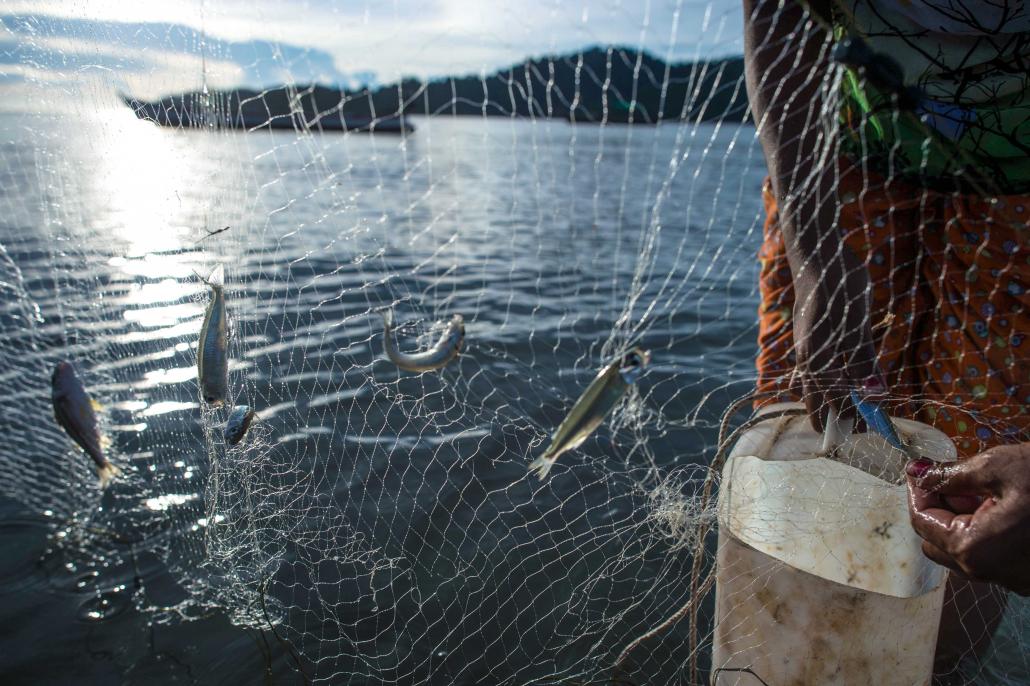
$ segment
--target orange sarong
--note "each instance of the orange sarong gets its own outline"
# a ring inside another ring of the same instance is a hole
[[[893,415],[913,418],[939,428],[953,440],[961,456],[969,456],[994,445],[1030,440],[1030,321],[1030,196],[1000,196],[993,199],[921,189],[895,181],[889,183],[854,168],[843,173],[839,189],[841,238],[869,269],[871,289],[871,323],[890,322],[874,332],[879,364],[889,385]],[[792,317],[795,295],[778,221],[776,204],[767,181],[763,190],[767,218],[761,251],[759,355],[757,359],[759,403],[800,399],[794,372]]]

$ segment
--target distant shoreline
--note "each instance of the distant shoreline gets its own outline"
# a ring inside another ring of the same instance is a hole
[[[529,60],[485,76],[450,77],[425,81],[410,79],[372,89],[345,90],[319,85],[280,86],[264,90],[239,89],[181,93],[150,102],[122,96],[138,117],[165,126],[196,128],[268,129],[406,133],[415,130],[408,117],[440,115],[548,119],[562,119],[578,123],[656,124],[662,122],[747,121],[747,101],[743,81],[743,57],[728,57],[706,62],[668,64],[648,53],[624,48],[592,48],[585,51]]]
[[[252,112],[242,107],[226,107],[225,103],[238,102],[232,92],[208,94],[206,100],[192,100],[189,93],[153,102],[140,101],[123,96],[122,100],[138,118],[164,126],[177,128],[214,129],[236,129],[249,131],[270,130],[312,130],[330,132],[367,132],[403,134],[413,132],[416,127],[404,116],[391,116],[375,118],[355,115],[319,116],[312,120],[305,120],[302,112],[290,111],[273,114],[267,111],[263,115]]]

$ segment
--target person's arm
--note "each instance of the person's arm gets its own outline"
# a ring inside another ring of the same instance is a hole
[[[777,0],[745,0],[745,72],[749,97],[779,211],[779,222],[795,287],[794,340],[805,400],[817,429],[829,402],[839,411],[848,408],[847,396],[851,388],[883,386],[875,367],[867,301],[868,279],[865,267],[845,246],[836,230],[837,206],[837,149],[836,112],[825,112],[823,94],[829,75],[830,39],[825,29],[811,19],[800,2],[789,0],[781,6]],[[829,16],[829,0],[808,4],[822,17]]]
[[[1030,595],[1030,443],[994,448],[964,461],[943,465],[919,459],[907,465],[912,527],[924,540],[922,547],[927,557],[973,580],[995,583],[1022,595]]]

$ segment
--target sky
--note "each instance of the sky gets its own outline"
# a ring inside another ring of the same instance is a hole
[[[692,60],[741,53],[741,2],[735,0],[386,0],[280,2],[272,0],[6,0],[0,10],[0,89],[7,104],[38,91],[113,90],[148,99],[207,85],[212,88],[317,82],[346,87],[390,83],[402,76],[432,77],[490,72],[532,56],[571,52],[591,45],[620,45],[645,48],[663,59]]]

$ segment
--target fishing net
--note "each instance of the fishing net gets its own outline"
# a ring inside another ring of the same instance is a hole
[[[221,2],[130,8],[98,3],[13,7],[3,16],[3,130],[0,195],[0,373],[5,380],[2,544],[15,554],[0,568],[6,612],[23,626],[4,668],[15,679],[143,682],[416,684],[707,683],[712,676],[717,493],[721,460],[755,402],[789,399],[797,349],[775,324],[791,321],[791,296],[775,279],[785,265],[770,253],[762,188],[767,169],[745,93],[741,6],[732,2],[540,2],[524,4],[312,3],[302,10]],[[991,369],[1020,367],[1022,334],[992,297],[1002,290],[1023,306],[1017,268],[1028,250],[1022,232],[1012,246],[936,213],[927,195],[899,193],[863,224],[869,233],[906,212],[910,232],[962,238],[950,251],[983,259],[981,280],[953,298],[926,301],[904,277],[914,261],[943,284],[947,269],[923,253],[870,252],[862,267],[882,265],[894,289],[876,306],[909,328],[889,329],[895,357],[883,360],[898,414],[941,425],[968,454],[983,440],[1018,438],[1026,381],[1004,384]],[[774,90],[772,104],[808,97],[800,135],[834,179],[797,174],[791,185],[799,207],[829,190],[858,197],[883,184],[852,159],[885,161],[890,182],[899,150],[835,132],[849,75],[839,61],[809,69],[797,44],[827,60],[835,44],[815,20],[788,7],[770,12],[792,30],[762,33],[761,46],[779,64],[802,64],[801,88]],[[947,683],[1023,683],[1028,672],[1019,598],[1002,603],[980,593],[950,620],[967,645]],[[580,447],[563,454],[542,482],[526,472],[595,374],[634,345],[652,354],[646,372]],[[58,360],[71,360],[96,401],[120,478],[101,491],[92,464],[52,420],[49,378]],[[222,265],[229,318],[229,399],[214,410],[198,400],[197,339],[211,293],[202,278]],[[466,337],[459,357],[438,372],[406,373],[384,358],[382,312],[392,310],[402,351],[428,349],[454,314],[464,317]],[[228,445],[221,431],[233,405],[254,407],[257,418],[239,445]],[[937,366],[948,391],[929,395],[904,369]],[[985,341],[976,350],[945,340],[967,329]],[[743,670],[718,674],[718,683],[762,683]],[[754,366],[761,332],[767,359],[761,379]],[[55,625],[67,640],[43,649]],[[982,401],[964,415],[963,397]]]

